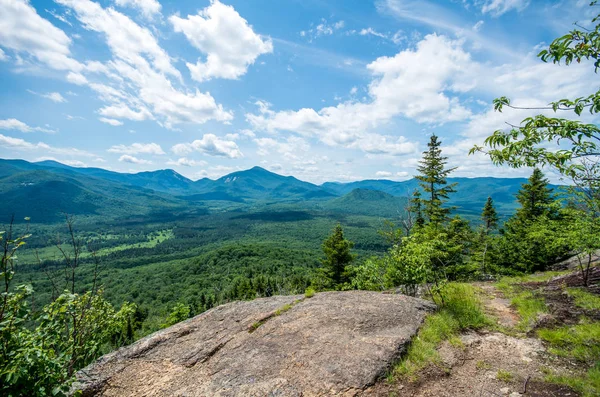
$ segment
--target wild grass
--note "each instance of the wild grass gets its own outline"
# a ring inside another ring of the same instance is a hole
[[[316,293],[315,289],[312,287],[307,287],[305,291],[305,298],[312,298]]]
[[[539,338],[549,343],[550,347],[550,352],[559,356],[576,359],[581,362],[591,364],[600,364],[600,322],[584,322],[584,323],[572,326],[568,326],[552,329],[542,329],[537,332]]]
[[[431,364],[440,364],[440,359],[437,348],[443,341],[457,339],[457,335],[462,331],[469,329],[477,330],[491,324],[491,322],[484,313],[481,301],[474,286],[460,283],[450,283],[445,288],[445,304],[435,313],[428,316],[417,335],[413,340],[402,360],[398,363],[390,374],[389,378],[392,382],[395,378],[406,378],[410,380],[415,380],[417,372]]]
[[[566,385],[578,392],[584,397],[596,397],[600,395],[600,363],[597,363],[596,366],[587,371],[583,376],[564,375],[549,374],[544,378],[548,382],[559,384]]]
[[[514,379],[514,375],[510,372],[505,370],[500,369],[497,373],[496,378],[504,382],[510,382]]]
[[[581,288],[567,288],[566,291],[568,295],[574,299],[574,304],[579,307],[588,310],[600,310],[600,296],[596,295],[585,290]]]
[[[544,273],[534,275],[518,277],[504,277],[496,283],[496,287],[502,291],[511,301],[511,305],[516,309],[521,319],[516,328],[520,331],[529,331],[535,324],[536,320],[540,314],[547,312],[547,307],[544,298],[534,291],[524,289],[520,284],[524,282],[531,282],[533,277],[537,281],[541,281],[550,279],[560,272],[549,272],[555,275],[549,276]]]

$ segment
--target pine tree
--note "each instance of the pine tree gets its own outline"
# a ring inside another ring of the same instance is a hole
[[[346,267],[353,261],[354,256],[350,251],[354,244],[344,237],[343,230],[340,224],[337,224],[331,235],[323,242],[322,248],[326,258],[322,259],[323,271],[326,284],[331,287],[338,287],[349,280],[346,271]]]
[[[448,185],[446,179],[448,175],[456,169],[457,167],[446,169],[447,157],[442,156],[440,147],[441,143],[436,135],[432,135],[428,144],[428,150],[423,153],[423,157],[417,170],[420,174],[416,178],[426,194],[424,198],[420,200],[423,205],[425,214],[430,222],[436,225],[446,220],[451,209],[443,206],[448,200],[448,195],[454,192],[455,183]]]
[[[486,234],[489,234],[490,231],[496,228],[499,220],[497,213],[494,207],[492,198],[488,197],[483,209],[481,217],[483,222],[484,229]]]
[[[519,218],[523,220],[533,220],[543,214],[548,212],[550,204],[555,200],[552,193],[552,189],[548,187],[549,182],[544,176],[541,170],[535,168],[527,183],[523,184],[521,189],[516,196],[521,206],[517,213]]]

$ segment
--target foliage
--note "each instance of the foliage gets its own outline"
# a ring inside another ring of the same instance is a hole
[[[539,115],[526,118],[518,126],[514,126],[510,131],[496,131],[484,141],[488,149],[487,153],[495,164],[506,164],[516,168],[524,166],[548,166],[568,177],[586,193],[589,210],[598,214],[600,199],[600,165],[597,160],[600,153],[600,129],[595,124],[586,124],[577,120]],[[600,32],[600,20],[597,15],[591,22],[594,26],[589,28],[575,29],[565,35],[554,40],[547,49],[542,50],[538,55],[544,63],[550,61],[557,64],[563,61],[567,65],[574,61],[578,63],[587,60],[592,60],[596,73],[599,65],[600,43],[598,39]],[[573,99],[563,99],[550,103],[548,107],[532,108],[513,106],[509,98],[503,97],[494,100],[495,109],[501,112],[505,106],[516,109],[543,110],[551,110],[555,112],[570,113],[575,117],[579,117],[587,109],[591,115],[600,112],[600,90],[587,96]],[[483,151],[483,147],[475,146],[470,152]],[[552,147],[548,142],[554,143],[557,147]],[[589,5],[597,5],[595,0]]]
[[[408,349],[406,354],[393,370],[392,376],[414,379],[418,371],[431,364],[442,365],[437,348],[443,340],[449,340],[455,337],[462,331],[469,329],[476,330],[490,324],[490,320],[484,314],[481,302],[474,287],[468,284],[454,283],[449,283],[445,288],[446,301],[435,314],[429,315]]]
[[[573,220],[570,212],[561,207],[560,203],[554,199],[549,188],[547,182],[540,170],[536,169],[518,194],[518,199],[521,205],[516,214],[506,222],[500,232],[502,238],[497,240],[494,251],[491,255],[491,264],[496,272],[507,274],[518,272],[530,273],[545,270],[547,266],[563,258],[571,251],[573,243],[565,231],[570,228]]]
[[[514,379],[514,375],[511,372],[501,369],[497,372],[496,378],[504,382],[510,382]]]
[[[29,299],[33,299],[33,287],[26,285],[20,285],[11,290],[11,283],[15,274],[16,250],[24,244],[29,235],[13,238],[13,226],[12,221],[7,233],[1,233],[3,252],[1,260],[0,277],[4,285],[0,307],[0,390],[2,395],[25,396],[67,395],[75,371],[83,367],[102,354],[110,347],[117,347],[132,340],[133,336],[132,320],[136,309],[135,305],[126,303],[117,312],[109,302],[104,299],[102,291],[95,289],[82,294],[65,291],[38,312],[34,312],[29,306]],[[66,256],[65,270],[67,285],[74,289],[74,276],[77,265],[76,257]],[[73,239],[73,246],[77,248],[77,243]]]
[[[455,184],[447,185],[447,177],[455,168],[446,169],[447,157],[442,156],[440,147],[441,143],[436,135],[432,135],[428,144],[428,150],[423,153],[423,157],[417,169],[420,174],[414,177],[420,181],[420,186],[424,190],[426,198],[412,198],[423,204],[423,212],[427,217],[429,222],[436,224],[444,222],[452,209],[443,207],[444,203],[448,201],[450,193],[455,192]],[[421,207],[413,204],[415,210],[419,211]],[[417,212],[417,220],[419,215]]]
[[[577,256],[578,264],[584,285],[588,286],[590,273],[594,256],[600,248],[600,222],[591,212],[572,209],[568,210],[569,222],[566,228],[567,236],[568,241],[573,253]]]
[[[322,261],[323,268],[321,270],[322,279],[326,288],[332,288],[337,289],[341,288],[343,284],[349,281],[347,266],[355,259],[355,255],[350,252],[354,244],[345,238],[341,224],[337,224],[330,236],[324,241],[322,247],[325,257]]]
[[[388,286],[386,275],[387,271],[387,265],[385,261],[380,258],[373,257],[366,260],[361,264],[355,267],[354,277],[352,279],[352,286],[357,289],[362,290],[368,290],[381,291],[385,290]]]
[[[171,326],[187,319],[190,317],[191,311],[190,306],[186,305],[182,303],[177,303],[173,308],[171,312],[161,327],[165,328]]]

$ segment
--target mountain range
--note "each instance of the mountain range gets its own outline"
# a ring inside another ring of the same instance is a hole
[[[52,222],[59,218],[63,212],[87,216],[96,215],[114,217],[128,216],[136,214],[153,214],[183,212],[203,212],[216,205],[226,208],[269,203],[291,203],[316,207],[331,211],[384,216],[398,212],[419,183],[415,179],[399,182],[387,180],[365,180],[348,183],[330,182],[318,185],[303,181],[291,176],[282,176],[259,167],[231,173],[215,180],[204,178],[194,182],[171,169],[136,173],[120,173],[99,168],[81,168],[68,166],[54,161],[45,161],[33,163],[22,160],[0,160],[0,198],[3,204],[0,210],[0,216],[5,218],[11,214],[30,216],[39,222]],[[526,180],[522,178],[449,178],[449,183],[457,182],[456,193],[452,194],[450,204],[457,207],[457,212],[476,216],[489,195],[493,198],[501,214],[510,214],[517,206],[515,194]]]

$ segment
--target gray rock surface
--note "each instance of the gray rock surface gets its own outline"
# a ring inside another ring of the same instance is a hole
[[[296,396],[355,395],[384,375],[392,363],[397,359],[420,326],[427,312],[434,309],[434,305],[422,300],[401,295],[361,291],[319,293],[306,300],[303,296],[280,296],[222,305],[191,319],[149,336],[129,346],[104,356],[78,373],[76,387],[82,389],[85,396]],[[286,305],[292,305],[290,310],[280,310]]]

